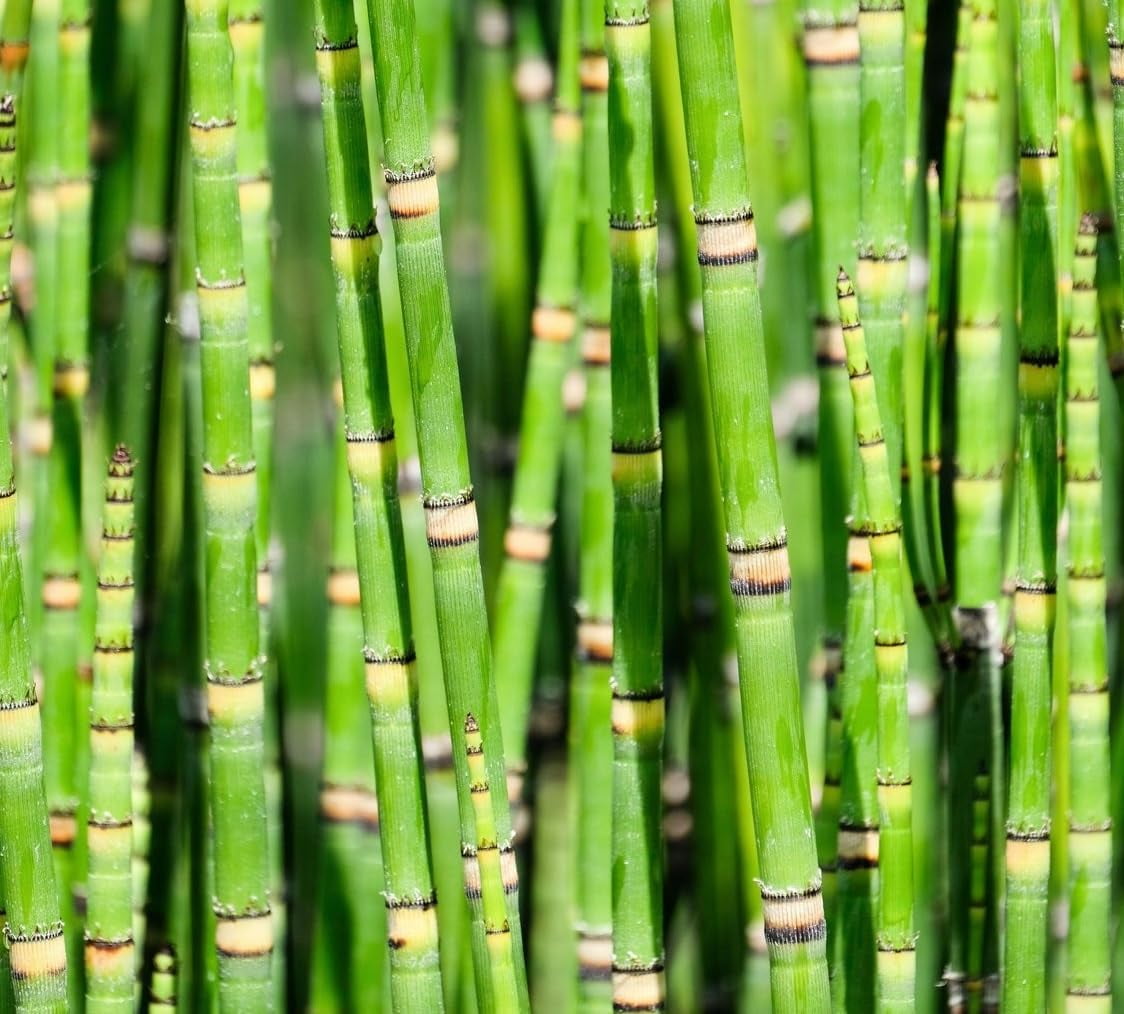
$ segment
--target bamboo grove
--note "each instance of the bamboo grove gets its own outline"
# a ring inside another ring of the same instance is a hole
[[[24,0],[0,5],[0,1011],[445,1011],[1110,1012],[1124,967],[1122,661],[1124,440],[1124,0]]]

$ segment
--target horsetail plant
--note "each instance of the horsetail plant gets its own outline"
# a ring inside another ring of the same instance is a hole
[[[1096,277],[1097,231],[1094,218],[1086,214],[1081,220],[1074,255],[1071,323],[1067,346],[1065,419],[1066,423],[1065,496],[1068,521],[1067,568],[1069,694],[1068,699],[1070,765],[1069,808],[1069,928],[1067,972],[1068,1003],[1106,1011],[1111,1009],[1111,910],[1112,826],[1110,800],[1109,700],[1105,611],[1105,560],[1102,529],[1103,495],[1100,437],[1099,379],[1102,369]]]
[[[584,142],[582,172],[585,215],[581,235],[580,321],[585,391],[583,410],[583,466],[576,663],[571,688],[571,758],[575,769],[577,812],[575,833],[577,870],[576,929],[579,1010],[590,1013],[607,1009],[612,996],[612,869],[603,859],[611,853],[612,782],[603,775],[612,766],[611,699],[610,677],[613,651],[612,595],[613,507],[611,468],[611,272],[608,217],[597,210],[610,207],[607,102],[609,72],[605,46],[604,6],[599,0],[580,0],[581,48],[580,78]]]
[[[259,645],[254,529],[257,514],[247,336],[248,304],[242,265],[242,238],[237,181],[237,149],[231,47],[226,0],[193,0],[187,5],[188,95],[195,224],[196,287],[201,328],[203,507],[206,550],[204,640],[207,707],[211,739],[211,808],[213,827],[215,942],[219,972],[219,1003],[223,1010],[269,1010],[273,1001],[269,846],[263,773],[264,690]]]
[[[18,533],[18,509],[10,430],[7,384],[0,379],[0,896],[4,911],[4,945],[15,1011],[62,1011],[67,1009],[67,955],[53,865],[43,769],[43,734],[40,723],[40,709],[32,673]],[[30,0],[6,3],[0,21],[0,302],[0,371],[7,373],[13,295],[11,269],[19,165],[17,147],[31,16]]]
[[[895,503],[888,453],[862,326],[858,318],[856,293],[845,271],[840,271],[837,284],[842,328],[847,350],[847,366],[854,405],[854,428],[862,474],[869,527],[869,542],[874,578],[874,654],[878,685],[878,778],[880,883],[877,928],[877,997],[879,1010],[913,1010],[914,1004],[916,959],[916,943],[913,928],[914,888],[913,879],[912,794],[907,697],[907,657],[901,515]]]
[[[473,912],[473,954],[479,1005],[484,1010],[526,1010],[528,1001],[518,903],[518,882],[507,797],[498,701],[492,672],[479,549],[479,525],[469,468],[450,304],[441,251],[438,190],[425,113],[411,0],[368,0],[376,62],[376,78],[388,203],[393,224],[421,472],[422,500],[426,513],[426,535],[431,555],[439,637],[460,810],[465,892]]]
[[[423,763],[417,712],[417,674],[408,598],[404,540],[397,490],[398,473],[377,280],[380,239],[375,226],[360,84],[360,58],[353,7],[338,0],[317,0],[317,66],[320,79],[328,172],[332,262],[337,294],[337,326],[347,463],[351,477],[359,605],[362,613],[366,691],[370,710],[391,965],[391,991],[396,1011],[439,1011],[443,1009],[438,948],[437,905],[430,859]],[[340,810],[347,806],[346,792],[340,794]]]
[[[85,935],[86,1009],[92,1012],[132,1011],[137,963],[133,927],[133,679],[135,655],[133,621],[134,593],[134,463],[127,448],[119,444],[110,459],[105,490],[100,557],[97,576],[97,607],[89,729],[90,749],[88,804],[88,904]]]
[[[728,7],[715,0],[675,0],[674,12],[703,286],[703,312],[729,556],[745,729],[774,1010],[824,1011],[829,1004],[823,901],[816,857],[803,729],[800,718],[787,543],[779,496],[775,446],[770,415],[756,271],[757,249],[737,105],[735,68]]]
[[[1058,329],[1057,258],[1057,203],[1058,181],[1056,80],[1051,5],[1043,0],[1022,0],[1019,10],[1018,56],[1019,60],[1020,246],[1020,309],[1018,385],[1017,556],[1014,597],[1014,657],[1011,684],[1011,733],[1006,840],[1006,929],[1004,946],[1003,1007],[1031,1011],[1045,1009],[1045,965],[1050,857],[1051,685],[1056,586]]]
[[[609,244],[612,266],[611,305],[611,428],[613,505],[613,561],[631,560],[631,566],[613,568],[612,703],[613,764],[612,785],[613,1008],[663,1010],[665,995],[663,920],[663,858],[660,840],[662,759],[665,713],[662,655],[662,524],[661,511],[662,461],[657,372],[658,332],[656,278],[658,243],[652,126],[651,33],[648,5],[608,1],[605,11],[605,46],[608,62]]]
[[[578,60],[579,0],[565,0],[561,10],[561,30],[553,126],[552,170],[535,307],[531,320],[532,338],[525,381],[522,418],[508,526],[504,539],[505,556],[498,581],[493,655],[508,769],[508,796],[513,805],[519,804],[526,767],[527,725],[543,609],[547,562],[550,557],[563,445],[563,379],[572,362],[571,346],[577,318],[579,214],[582,142]]]

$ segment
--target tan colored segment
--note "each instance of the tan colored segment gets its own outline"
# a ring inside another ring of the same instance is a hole
[[[237,19],[231,18],[228,25],[228,30],[232,46],[235,51],[249,47],[256,47],[261,45],[264,25],[261,19]]]
[[[1110,76],[1115,81],[1119,81],[1124,80],[1124,46],[1109,46],[1110,70]]]
[[[482,885],[479,860],[474,852],[462,856],[462,871],[465,896],[470,899],[480,899],[482,892]]]
[[[412,661],[387,661],[369,662],[365,662],[365,687],[368,698],[371,702],[394,700],[403,701],[408,699],[410,694]]]
[[[430,545],[456,545],[471,541],[479,536],[479,528],[475,500],[447,505],[425,505],[426,534]]]
[[[392,436],[381,440],[349,440],[346,444],[348,467],[353,475],[362,477],[381,476],[387,467],[397,465],[396,441]]]
[[[190,140],[192,149],[201,159],[210,161],[231,150],[236,145],[236,138],[234,134],[235,122],[231,120],[213,120],[206,123],[190,122]]]
[[[254,957],[270,953],[273,946],[273,930],[271,913],[263,915],[229,919],[218,919],[216,927],[216,947],[223,954],[235,957]]]
[[[1026,628],[1044,628],[1053,626],[1056,610],[1056,594],[1037,592],[1016,588],[1013,606],[1016,626]]]
[[[96,727],[91,727],[91,748],[100,758],[120,758],[126,755],[132,755],[134,738],[132,726],[116,728]]]
[[[879,860],[879,849],[880,837],[878,829],[870,829],[840,828],[838,832],[838,857],[840,861],[863,861],[872,865],[877,864]]]
[[[131,853],[133,840],[134,829],[132,824],[114,825],[103,825],[91,823],[87,826],[88,847],[91,853],[99,855],[114,854],[119,855]]]
[[[129,939],[108,945],[104,944],[100,945],[87,941],[84,948],[85,967],[88,973],[103,976],[113,976],[128,971],[132,973],[136,959],[134,941]]]
[[[583,620],[578,626],[577,635],[580,651],[593,658],[608,661],[612,659],[613,651],[613,626],[611,621],[595,621]]]
[[[240,180],[238,185],[240,205],[243,214],[254,214],[261,215],[268,211],[272,202],[272,182],[268,176],[257,176]]]
[[[41,733],[40,711],[38,701],[21,706],[0,708],[0,744],[22,746],[32,736],[38,737]]]
[[[834,364],[844,365],[846,360],[846,348],[841,325],[837,323],[817,325],[815,329],[815,348],[817,357],[829,361]]]
[[[1112,996],[1108,994],[1099,995],[1091,994],[1067,993],[1065,1005],[1066,1014],[1110,1014],[1112,1007]]]
[[[331,821],[343,823],[362,823],[374,825],[379,822],[379,809],[375,793],[357,787],[337,786],[324,786],[320,793],[320,812],[322,816]]]
[[[273,588],[272,573],[267,567],[257,571],[256,596],[257,604],[262,608],[270,607],[272,601],[272,594]]]
[[[525,771],[509,767],[506,772],[506,789],[508,802],[513,806],[519,805],[522,799],[523,789],[525,781]]]
[[[439,206],[439,196],[437,178],[435,172],[423,176],[398,180],[388,180],[387,201],[392,216],[402,218],[414,218],[437,213]]]
[[[732,582],[746,583],[755,588],[766,589],[778,587],[792,579],[787,544],[779,546],[745,551],[728,550],[730,577]]]
[[[842,25],[838,26],[810,28],[804,31],[804,56],[808,62],[821,64],[846,63],[858,61],[860,53],[860,46],[858,28],[854,25]]]
[[[54,975],[66,973],[66,945],[62,930],[58,929],[57,933],[45,938],[19,939],[11,939],[9,945],[9,956],[11,972],[14,979],[41,979]]]
[[[817,889],[814,893],[802,893],[795,895],[771,896],[763,892],[762,897],[764,921],[767,930],[784,933],[799,933],[824,923],[824,909],[822,893]]]
[[[207,681],[207,710],[212,719],[229,722],[260,716],[263,712],[264,704],[264,695],[263,680],[253,679],[241,683],[233,684],[221,683],[211,680]]]
[[[512,893],[518,889],[519,879],[515,849],[510,847],[500,849],[500,863],[501,877],[505,893]]]
[[[356,570],[352,568],[334,570],[328,574],[326,593],[328,602],[334,606],[353,607],[360,605],[360,587],[358,574]]]
[[[1050,857],[1050,838],[1032,839],[1028,840],[1007,837],[1005,850],[1007,876],[1038,877],[1047,875],[1049,871]]]
[[[555,111],[552,117],[552,135],[555,142],[572,144],[580,141],[582,137],[582,121],[580,115],[573,111],[560,109]]]
[[[649,700],[614,697],[611,706],[611,722],[613,734],[635,737],[649,736],[663,730],[665,718],[665,704],[663,696]]]
[[[53,425],[50,416],[36,415],[24,421],[21,428],[25,446],[31,454],[42,457],[49,455],[53,440]]]
[[[612,966],[613,958],[612,938],[608,932],[604,934],[590,935],[583,934],[579,935],[577,948],[580,967],[610,970]]]
[[[258,362],[249,364],[249,392],[252,400],[262,401],[270,400],[274,397],[276,389],[276,371],[273,363]]]
[[[504,536],[504,547],[506,555],[518,560],[535,563],[545,562],[549,556],[552,542],[552,533],[550,528],[513,523],[507,529]]]
[[[604,53],[584,54],[580,59],[579,69],[580,85],[583,90],[602,92],[607,91],[609,82],[609,66],[607,57]]]
[[[60,180],[55,186],[55,194],[57,205],[60,210],[69,210],[82,209],[89,205],[90,201],[92,188],[89,180],[84,178]]]
[[[571,308],[544,306],[534,308],[531,325],[532,335],[537,339],[554,342],[568,342],[573,335],[576,323],[576,315]]]
[[[332,396],[333,404],[338,408],[342,408],[344,404],[344,396],[342,380],[337,377],[332,385]]]
[[[427,907],[388,905],[387,918],[387,934],[390,947],[396,950],[427,950],[437,943],[438,933],[437,910],[435,902]]]
[[[698,253],[700,261],[720,262],[746,259],[757,251],[757,241],[755,224],[752,218],[741,218],[731,221],[707,222],[697,222]]]
[[[376,259],[381,249],[381,237],[373,231],[365,235],[330,235],[330,257],[336,271],[345,276],[354,277],[360,273],[361,266],[369,264]],[[342,406],[342,385],[337,403]]]
[[[89,368],[84,364],[57,364],[54,370],[52,385],[55,396],[78,399],[84,397],[89,388],[90,380]]]
[[[582,355],[586,363],[600,365],[608,365],[611,360],[611,328],[601,325],[585,326],[582,339]]]
[[[514,87],[519,101],[528,104],[550,100],[553,90],[553,72],[550,63],[541,57],[528,57],[519,61],[514,72]]]
[[[849,569],[855,571],[870,572],[873,566],[869,540],[865,535],[852,535],[848,538],[847,549],[847,563]]]
[[[434,160],[435,168],[438,174],[448,172],[455,168],[459,160],[459,138],[455,130],[448,123],[437,124],[431,135],[431,148]]]
[[[916,973],[916,951],[912,948],[901,950],[878,950],[876,959],[879,976],[889,981],[913,981]]]
[[[74,814],[52,813],[49,816],[49,828],[51,845],[61,847],[69,847],[75,840],[77,832],[77,822]]]
[[[229,502],[243,503],[249,498],[256,497],[257,481],[256,471],[252,468],[242,472],[214,472],[204,469],[202,486],[205,500],[209,495],[221,498],[230,497]]]
[[[562,391],[562,401],[565,412],[572,416],[580,412],[584,406],[587,388],[585,375],[581,368],[575,367],[568,370],[563,380]]]
[[[635,1010],[659,1009],[665,1001],[665,975],[664,970],[625,971],[614,968],[612,975],[614,1009]]]

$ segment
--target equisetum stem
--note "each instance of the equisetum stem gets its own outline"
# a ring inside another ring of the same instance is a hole
[[[1102,525],[1103,497],[1100,432],[1099,376],[1102,366],[1096,279],[1097,235],[1095,220],[1087,214],[1080,223],[1074,258],[1071,321],[1067,347],[1065,492],[1068,521],[1067,562],[1069,694],[1069,918],[1067,952],[1067,993],[1071,1003],[1106,1013],[1112,1006],[1111,961],[1111,906],[1112,827],[1110,797],[1109,701],[1105,611],[1105,562]]]
[[[17,502],[6,383],[0,376],[0,839],[4,844],[4,861],[0,866],[0,892],[5,908],[4,934],[16,1011],[67,1011],[67,956],[53,865],[50,861],[50,836],[43,770],[43,734],[31,663],[20,554]],[[17,139],[32,6],[25,0],[5,4],[0,24],[0,374],[7,371],[12,302],[11,262],[18,177]]]
[[[611,332],[612,478],[613,493],[612,788],[613,1008],[663,1010],[665,996],[663,921],[663,854],[661,839],[664,702],[662,663],[662,518],[661,513],[662,459],[657,376],[658,328],[656,289],[657,231],[652,123],[651,28],[647,2],[635,5],[610,1],[605,7],[605,46],[608,59],[609,247],[612,264],[610,328]]]
[[[105,492],[101,549],[97,575],[97,606],[89,732],[90,744],[88,838],[88,905],[85,937],[86,1005],[89,1012],[132,1011],[137,960],[133,930],[133,782],[134,568],[134,463],[128,449],[119,444],[110,460]]]
[[[1015,632],[1011,695],[1011,745],[1006,840],[1006,933],[1002,1002],[1006,1010],[1043,1011],[1046,1000],[1046,950],[1050,854],[1051,684],[1056,585],[1058,328],[1057,283],[1057,210],[1058,178],[1055,55],[1050,4],[1041,0],[1021,0],[1019,11],[1020,250],[1036,252],[1020,259],[1021,324],[1019,328],[1017,517],[1018,543],[1013,612]]]
[[[718,0],[675,0],[674,15],[703,287],[703,314],[734,607],[746,746],[759,857],[765,934],[769,950],[773,1004],[776,1011],[825,1011],[829,1005],[825,919],[815,844],[799,696],[786,531],[780,501],[756,269],[758,255],[739,115],[736,74],[729,9]]]
[[[264,782],[264,688],[259,646],[255,537],[257,504],[247,332],[249,310],[242,264],[242,232],[237,181],[237,147],[231,47],[226,0],[192,0],[187,4],[188,78],[195,226],[196,284],[201,330],[202,406],[202,494],[205,534],[205,677],[211,737],[211,806],[213,827],[215,941],[219,970],[219,1003],[222,1010],[270,1010],[273,1005],[269,843]]]
[[[427,541],[431,552],[437,620],[460,809],[465,891],[473,914],[473,952],[479,1006],[483,1012],[528,1009],[518,901],[518,877],[513,849],[497,695],[492,673],[479,548],[479,524],[469,469],[459,375],[440,234],[438,190],[425,113],[411,0],[368,0],[373,43],[380,56],[375,67],[388,204],[394,227],[398,273],[417,434]]]
[[[879,1010],[912,1010],[914,1006],[916,945],[913,929],[914,885],[913,880],[912,793],[907,696],[908,655],[906,642],[905,597],[901,515],[897,506],[874,377],[869,362],[863,328],[858,318],[856,293],[845,271],[839,272],[838,295],[854,411],[854,426],[864,486],[874,584],[874,657],[877,676],[878,780],[880,888],[876,937],[877,1005]]]
[[[336,281],[337,334],[342,388],[347,465],[351,478],[359,604],[362,611],[367,698],[370,711],[391,965],[391,992],[396,1009],[407,1011],[443,1010],[438,944],[437,898],[433,883],[417,700],[416,660],[409,608],[405,548],[397,488],[398,466],[378,290],[378,256],[381,241],[375,226],[361,91],[357,28],[350,3],[322,0],[316,4],[318,74],[320,78],[328,169],[332,266]]]

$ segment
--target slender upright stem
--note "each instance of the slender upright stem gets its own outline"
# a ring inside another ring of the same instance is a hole
[[[426,533],[431,552],[437,619],[460,808],[465,890],[473,913],[473,951],[479,1005],[482,1010],[524,1010],[528,1005],[518,901],[518,877],[514,856],[496,688],[493,680],[479,551],[479,525],[468,463],[459,375],[439,226],[439,197],[421,86],[412,0],[368,0],[375,51],[381,55],[375,66],[388,202],[395,232],[397,263],[418,442]]]
[[[100,559],[98,563],[97,608],[89,731],[90,743],[88,841],[88,904],[85,941],[87,1011],[96,1012],[133,1010],[136,953],[133,932],[132,858],[133,848],[133,793],[134,555],[133,461],[128,450],[119,444],[110,460],[106,485]]]
[[[880,884],[877,929],[877,1005],[879,1010],[913,1010],[914,1004],[916,960],[913,920],[914,900],[912,822],[912,794],[907,697],[908,656],[906,643],[905,598],[901,515],[897,506],[874,378],[868,358],[863,328],[858,319],[855,291],[845,271],[840,272],[838,283],[840,315],[847,352],[847,366],[854,405],[854,426],[865,494],[874,582],[874,654],[878,685],[878,780]]]
[[[203,501],[205,536],[205,671],[211,734],[211,806],[214,829],[214,903],[221,1009],[246,1011],[267,1010],[272,1007],[271,954],[273,946],[267,825],[263,769],[264,691],[259,646],[254,529],[257,515],[247,335],[248,305],[242,266],[242,238],[237,181],[237,148],[231,48],[226,0],[187,0],[189,112],[194,194],[196,278],[201,328]]]
[[[1111,895],[1112,837],[1109,732],[1109,700],[1105,611],[1105,569],[1099,387],[1102,354],[1096,281],[1097,231],[1093,216],[1084,216],[1079,228],[1073,264],[1072,312],[1067,351],[1065,493],[1068,518],[1068,564],[1067,568],[1069,693],[1069,904],[1067,992],[1071,1002],[1096,1011],[1110,1011],[1112,1006],[1111,959]]]
[[[608,0],[605,10],[605,44],[608,60],[609,217],[611,266],[611,360],[613,527],[612,793],[613,999],[615,1009],[663,1009],[665,996],[662,897],[661,792],[664,710],[662,659],[662,525],[661,512],[662,462],[657,373],[658,347],[656,285],[657,236],[652,118],[650,18],[647,2],[635,5]]]
[[[51,855],[43,766],[43,743],[39,708],[31,666],[18,533],[18,510],[8,415],[7,383],[0,377],[0,895],[5,907],[4,936],[17,1011],[65,1011],[67,1007],[67,957]],[[0,373],[6,373],[12,297],[10,273],[18,176],[17,140],[24,71],[27,57],[31,4],[25,0],[6,3],[0,23]]]
[[[367,697],[370,710],[391,964],[391,990],[396,1010],[437,1011],[443,1010],[438,947],[437,898],[433,883],[417,703],[416,660],[409,609],[404,539],[397,489],[398,467],[378,289],[379,238],[373,221],[370,164],[367,160],[356,22],[348,0],[321,0],[316,5],[317,65],[320,78],[328,171],[332,263],[336,284],[337,332],[343,400],[347,463],[351,478],[359,600],[363,623]]]
[[[798,686],[786,532],[781,509],[756,270],[757,252],[739,115],[729,8],[719,0],[676,0],[674,11],[703,286],[704,322],[734,605],[745,732],[775,1010],[823,1011],[829,1004],[823,901],[816,854]]]
[[[1058,178],[1055,58],[1051,5],[1043,0],[1021,0],[1019,11],[1019,133],[1021,206],[1019,220],[1021,258],[1018,390],[1017,559],[1014,599],[1015,642],[1011,692],[1011,740],[1006,852],[1006,923],[1003,1008],[1031,1012],[1045,1009],[1045,975],[1050,855],[1051,681],[1056,588],[1058,327],[1057,284],[1057,210]]]

